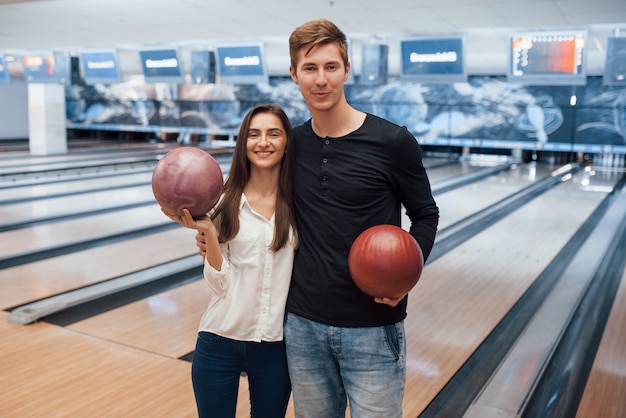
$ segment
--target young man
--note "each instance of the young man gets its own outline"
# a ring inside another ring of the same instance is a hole
[[[331,21],[320,19],[301,24],[290,36],[291,77],[299,87],[312,116],[310,120],[295,129],[294,201],[300,242],[295,258],[284,329],[296,417],[343,417],[349,401],[351,418],[401,418],[405,376],[406,350],[403,321],[406,316],[407,297],[375,299],[360,292],[351,278],[348,267],[348,254],[352,243],[362,231],[377,224],[401,225],[401,204],[405,207],[411,221],[410,232],[419,244],[426,260],[433,246],[438,222],[438,211],[422,161],[421,150],[415,138],[407,129],[375,116],[359,111],[348,104],[343,90],[350,70],[346,37]]]

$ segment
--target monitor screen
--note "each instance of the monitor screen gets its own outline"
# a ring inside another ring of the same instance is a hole
[[[512,34],[509,38],[509,61],[507,77],[508,81],[534,85],[581,85],[586,83],[586,50],[585,46],[586,32],[544,32]]]
[[[3,55],[0,54],[0,84],[8,84],[11,82],[10,75],[6,61]]]
[[[400,73],[401,78],[425,82],[440,83],[467,81],[467,76],[465,63],[464,44],[464,36],[438,38],[430,37],[405,39],[400,41],[401,62]]]
[[[603,80],[603,84],[609,86],[626,86],[626,37],[614,37],[612,38],[608,38],[607,42],[605,66]]]
[[[359,80],[359,84],[368,85],[382,85],[387,82],[388,60],[388,46],[384,44],[364,44],[362,47],[362,52],[361,56],[362,60],[361,65],[361,72]]]
[[[351,68],[349,72],[348,78],[345,83],[347,85],[351,85],[355,84],[355,79],[354,74],[355,70],[352,50],[353,52],[352,42],[351,38],[347,38],[348,52],[348,54],[349,60],[351,64]]]
[[[216,57],[219,80],[220,83],[240,84],[246,84],[269,83],[269,78],[264,56],[264,47],[262,43],[253,43],[242,45],[220,45],[216,47]]]
[[[52,83],[56,84],[60,83],[60,78],[58,73],[55,55],[52,51],[47,52],[33,52],[21,56],[21,61],[23,69],[25,81],[28,83]]]
[[[142,69],[144,77],[146,83],[159,83],[184,84],[184,74],[178,49],[173,48],[167,49],[147,49],[139,51]]]
[[[111,84],[120,82],[122,78],[116,50],[95,50],[93,51],[84,51],[80,52],[79,57],[84,79],[86,84],[91,85],[100,83],[105,84]]]
[[[191,63],[189,72],[191,77],[191,84],[208,84],[215,83],[215,55],[213,51],[203,50],[191,51]]]

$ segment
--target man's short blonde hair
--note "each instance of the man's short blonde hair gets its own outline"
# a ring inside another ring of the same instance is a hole
[[[345,34],[331,21],[322,18],[307,22],[296,28],[292,33],[289,39],[289,45],[291,65],[295,71],[297,68],[297,61],[299,52],[306,47],[305,56],[316,46],[331,43],[336,43],[339,49],[344,66],[347,68],[349,59],[348,50],[348,44]]]

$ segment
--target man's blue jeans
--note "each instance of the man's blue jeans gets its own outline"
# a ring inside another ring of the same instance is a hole
[[[381,327],[353,328],[334,327],[308,320],[293,314],[286,314],[284,333],[295,408],[297,418],[343,418],[349,401],[351,418],[401,418],[406,366],[406,343],[403,322]]]

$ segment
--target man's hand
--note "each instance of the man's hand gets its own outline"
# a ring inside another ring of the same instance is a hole
[[[390,306],[394,307],[399,304],[402,299],[406,296],[406,294],[399,297],[392,298],[386,297],[381,298],[377,297],[373,298],[376,303],[391,305]]]

